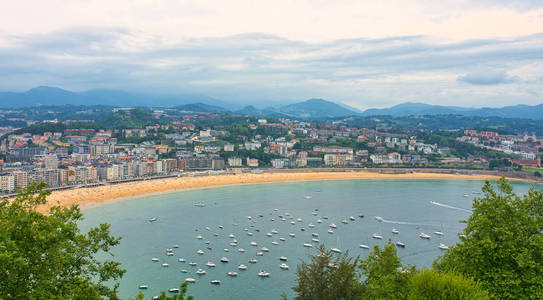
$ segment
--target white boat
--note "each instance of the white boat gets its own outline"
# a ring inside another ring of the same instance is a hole
[[[201,240],[202,239],[204,238],[200,235],[199,235],[197,236],[196,237],[196,238]]]
[[[348,224],[348,222],[345,218],[344,220],[342,220],[343,225],[344,224]]]
[[[444,234],[444,233],[440,231],[437,231],[433,233],[436,235],[441,236],[445,235]]]
[[[342,251],[340,249],[336,248],[331,248],[331,251],[337,253],[342,253]]]
[[[210,241],[205,241],[204,243],[207,245],[211,244],[210,243]]]
[[[246,217],[250,220],[253,218],[250,216]]]
[[[168,248],[167,247],[166,252],[173,252],[173,249],[172,248]]]
[[[191,266],[195,266],[198,264],[195,262],[189,262],[189,265]]]
[[[203,255],[205,252],[201,250],[198,250],[196,253],[200,255]]]
[[[302,219],[300,218],[297,219],[298,222],[302,222]]]
[[[179,293],[180,289],[179,291],[179,288],[171,288],[167,290],[171,293]]]
[[[157,221],[157,218],[155,217],[148,219],[148,222],[153,222]]]
[[[181,269],[180,272],[184,273],[188,273],[188,270],[185,269]]]
[[[312,237],[312,241],[316,243],[319,243],[320,242],[319,239],[313,238]]]
[[[328,219],[328,216],[324,216],[321,218],[325,219]]]
[[[312,212],[313,217],[314,216],[318,215],[318,213],[316,212]]]
[[[270,242],[274,245],[279,245],[279,243],[275,241]]]
[[[205,227],[206,230],[210,231],[210,227]]]
[[[258,262],[258,260],[256,259],[252,259],[248,260],[249,263],[253,263],[253,264]]]
[[[333,223],[332,223],[328,226],[332,228],[337,228],[337,226]]]
[[[179,248],[179,245],[175,244],[171,247],[175,248]]]
[[[169,267],[169,264],[165,263],[164,264],[163,262],[162,267]]]
[[[223,226],[221,225],[217,226],[221,229],[223,229]]]
[[[229,249],[225,248],[222,250],[225,252],[229,252]]]
[[[196,279],[192,278],[187,278],[186,277],[185,282],[193,283],[196,282]]]
[[[310,223],[308,225],[309,228],[313,228],[316,226],[314,224]]]
[[[205,203],[201,202],[197,203],[194,203],[194,206],[199,207],[205,207]]]
[[[166,255],[168,256],[172,256],[175,254],[172,252],[167,252]]]
[[[238,267],[239,270],[246,270],[247,268],[247,266],[243,264],[240,264]]]
[[[254,246],[258,246],[258,243],[253,241],[249,243],[251,244],[249,245]]]
[[[440,249],[444,250],[448,250],[450,248],[448,246],[442,243],[440,243],[439,248]]]
[[[291,221],[290,224],[295,225],[296,223],[297,222]]]
[[[179,258],[178,261],[182,263],[183,263],[187,261],[183,258]]]
[[[139,285],[138,288],[141,289],[147,289],[150,287],[146,285]]]
[[[159,258],[152,258],[151,260],[154,262],[156,262],[160,261]]]
[[[306,231],[307,230],[303,227],[299,229],[302,231]]]
[[[360,248],[365,249],[370,249],[370,247],[369,246],[364,244],[360,244]]]
[[[468,198],[470,196],[468,194],[464,194],[463,197]]]
[[[262,256],[265,254],[262,252],[257,252],[256,255],[258,256]]]
[[[214,280],[210,281],[210,283],[216,285],[220,285],[221,283],[221,281],[219,280]]]
[[[219,260],[224,263],[228,263],[229,261],[229,259],[225,257],[223,257]]]
[[[248,232],[247,235],[249,236],[253,236],[253,233],[252,232]]]
[[[232,242],[231,241],[230,246],[234,247],[238,246],[238,243],[234,242]]]
[[[306,247],[313,247],[313,245],[308,243],[304,243],[303,246]]]
[[[231,238],[235,238],[236,237],[232,234],[228,234],[230,235],[227,237]]]
[[[208,267],[216,267],[216,265],[215,264],[211,262],[207,262],[206,265]]]
[[[289,259],[287,257],[283,256],[282,256],[278,259],[282,261],[286,261]]]
[[[385,219],[379,216],[376,216],[375,219],[380,222],[383,222],[384,220]]]
[[[287,264],[283,263],[278,266],[282,269],[287,270],[289,269],[289,266]]]
[[[269,249],[265,247],[263,247],[262,246],[261,251],[265,252],[269,252]]]
[[[304,198],[305,199],[310,199],[313,197],[309,195],[305,195]]]
[[[419,237],[423,239],[430,239],[430,236],[424,233],[420,233]]]
[[[312,236],[317,237],[319,237],[319,234],[317,233],[312,233]]]
[[[271,232],[273,234],[278,234],[278,231],[276,229],[272,229]]]
[[[279,239],[280,241],[284,241],[287,240],[283,237],[280,237]]]
[[[198,269],[195,273],[199,275],[203,275],[207,274],[207,271],[200,269]]]
[[[242,253],[246,252],[246,250],[242,248],[240,248],[239,247],[238,252]]]
[[[272,237],[272,234],[270,233],[266,233],[266,236],[271,237]]]
[[[377,239],[383,239],[383,236],[382,236],[378,234],[374,233],[372,236],[372,238]]]
[[[397,229],[393,228],[392,231],[393,234],[399,234],[399,231]]]
[[[329,234],[333,234],[335,232],[331,229],[327,229],[329,230],[327,231]]]
[[[235,277],[239,275],[237,272],[231,271],[227,273],[228,276]]]
[[[396,246],[403,248],[405,248],[406,245],[404,245],[406,244],[400,241],[398,241],[397,243],[396,241]]]
[[[271,274],[267,272],[266,272],[263,270],[261,270],[258,274],[259,277],[269,277]]]
[[[318,218],[317,223],[323,223],[323,222],[320,218],[319,220]]]
[[[351,216],[348,218],[352,221],[353,221],[356,219],[352,216]]]
[[[361,212],[359,215],[360,218],[364,218],[364,216]]]
[[[289,233],[290,238],[291,237],[295,237],[295,234],[293,233]]]

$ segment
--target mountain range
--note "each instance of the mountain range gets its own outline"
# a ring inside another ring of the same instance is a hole
[[[126,106],[130,107],[139,106],[172,107],[182,110],[209,113],[213,112],[220,113],[230,112],[243,115],[262,116],[309,120],[314,119],[330,119],[354,116],[366,117],[370,116],[389,115],[394,117],[428,115],[443,115],[448,114],[457,115],[486,117],[493,116],[512,118],[543,119],[543,104],[533,106],[525,105],[506,106],[501,108],[474,108],[434,105],[408,102],[396,105],[389,108],[360,110],[341,103],[337,103],[321,99],[311,99],[301,102],[274,107],[268,107],[261,109],[250,105],[238,110],[233,104],[203,95],[195,94],[177,94],[135,93],[116,90],[99,89],[80,92],[73,92],[54,87],[40,86],[21,93],[9,92],[0,92],[0,107],[7,108],[64,105],[95,105]]]

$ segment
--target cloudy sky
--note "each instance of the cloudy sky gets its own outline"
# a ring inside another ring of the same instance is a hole
[[[0,91],[23,91],[38,85],[56,86],[75,91],[102,88],[165,93],[200,93],[226,101],[264,106],[313,98],[323,98],[344,103],[361,109],[388,106],[407,101],[466,106],[496,106],[543,103],[543,0],[381,0],[377,1],[353,0],[215,0],[176,1],[172,0],[35,0],[0,0]]]

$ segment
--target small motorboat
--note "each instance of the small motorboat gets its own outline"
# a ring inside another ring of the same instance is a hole
[[[196,279],[192,278],[187,278],[186,277],[185,282],[193,283],[196,282]]]
[[[172,256],[175,254],[172,252],[167,252],[166,255],[168,256]]]
[[[440,236],[444,236],[444,233],[440,231],[436,231],[435,233],[434,231],[434,234]]]
[[[303,246],[306,247],[313,247],[313,245],[308,243],[304,243]]]
[[[265,247],[263,247],[262,246],[261,251],[265,252],[269,252],[269,249]]]
[[[319,220],[318,218],[317,223],[323,223],[323,222],[320,218]]]
[[[159,258],[152,258],[151,260],[154,262],[159,262],[160,261]]]
[[[262,252],[257,252],[256,255],[258,256],[262,256],[265,254]]]
[[[383,222],[384,220],[385,219],[379,216],[376,216],[375,219],[380,222]]]
[[[370,249],[370,247],[369,246],[364,244],[360,244],[360,248],[365,249]]]
[[[223,257],[219,260],[224,263],[228,263],[229,261],[229,259],[225,257]]]
[[[278,231],[276,229],[272,229],[271,232],[273,234],[278,234]]]
[[[335,232],[331,229],[327,229],[329,230],[327,231],[329,234],[333,234]]]
[[[258,243],[253,241],[249,243],[251,244],[249,245],[254,246],[258,246]]]
[[[319,243],[321,241],[319,239],[313,238],[312,237],[312,241],[316,243]]]
[[[176,244],[171,247],[175,248],[179,248],[179,245]]]
[[[343,225],[344,224],[348,224],[348,222],[345,218],[344,220],[342,220]]]
[[[195,273],[198,275],[203,275],[207,274],[207,271],[206,271],[202,269],[198,269]]]
[[[351,216],[348,218],[352,221],[355,221],[355,218],[352,216]]]
[[[246,270],[247,268],[247,266],[243,264],[240,264],[238,267],[239,270]]]
[[[217,226],[221,229],[223,229],[223,226],[221,225]]]
[[[263,270],[261,270],[258,274],[259,277],[269,277],[271,274],[267,272],[266,272]]]
[[[147,289],[150,287],[147,285],[139,285],[138,288],[141,289]]]
[[[231,238],[235,238],[236,237],[232,234],[228,234],[230,235],[227,237]]]
[[[258,262],[258,260],[256,259],[249,259],[248,262],[254,264]]]
[[[168,289],[168,292],[173,293],[179,293],[180,289],[179,291],[179,288],[172,288]]]
[[[331,248],[331,251],[337,253],[342,253],[342,251],[340,249],[336,248]]]
[[[253,233],[251,232],[247,232],[248,237],[249,236],[253,236]]]
[[[296,223],[297,222],[291,221],[290,224],[295,225]]]
[[[364,218],[364,216],[362,213],[360,214],[359,215],[360,218]]]
[[[307,230],[303,227],[299,229],[302,231],[306,231]]]
[[[377,239],[383,239],[383,236],[382,236],[378,234],[374,233],[372,236],[372,238]]]
[[[287,240],[283,237],[280,237],[279,239],[280,241],[284,241]]]
[[[169,264],[165,263],[164,264],[163,262],[162,267],[169,267]]]
[[[309,228],[313,228],[316,226],[314,224],[310,223],[308,225]]]
[[[302,219],[300,218],[297,219],[298,222],[302,222]]]
[[[195,237],[197,238],[195,239],[199,239],[200,240],[204,238],[200,235],[199,235]]]
[[[206,230],[210,231],[210,227],[205,227]]]
[[[313,197],[309,195],[305,195],[304,198],[305,199],[310,199]]]
[[[238,243],[234,242],[232,242],[231,241],[230,246],[234,247],[238,246]]]
[[[321,218],[325,219],[328,219],[328,216],[324,216]]]
[[[215,264],[211,262],[207,262],[206,265],[208,267],[216,267],[216,265]]]
[[[205,241],[204,243],[207,245],[211,244],[210,243],[210,241]]]
[[[287,270],[289,269],[289,266],[287,264],[283,263],[278,266],[282,269]]]
[[[319,214],[316,212],[312,212],[313,217],[314,216],[317,216]]]
[[[337,226],[333,223],[332,223],[328,226],[332,228],[337,228]]]
[[[205,252],[201,250],[198,250],[196,253],[200,255],[203,255]]]
[[[227,273],[228,276],[235,277],[239,275],[237,272],[231,271]]]
[[[188,273],[188,270],[185,269],[181,269],[180,272],[184,273]]]
[[[276,241],[275,241],[270,242],[274,245],[278,245],[280,244]]]
[[[242,248],[240,248],[239,247],[238,252],[242,253],[246,252],[246,250]]]
[[[210,281],[211,284],[216,285],[220,285],[221,283],[221,281],[219,280],[214,280]]]
[[[182,258],[179,258],[178,261],[182,263],[186,262],[186,260]]]
[[[432,238],[428,235],[424,233],[420,233],[419,236],[420,238],[425,239],[429,239]]]
[[[266,236],[271,237],[272,237],[272,234],[270,233],[266,233]]]
[[[225,248],[222,250],[225,252],[229,252],[229,249]]]
[[[295,236],[295,234],[293,233],[289,233],[289,236],[294,238]]]
[[[399,234],[399,231],[397,229],[393,228],[391,232],[394,234]]]
[[[278,259],[282,261],[286,261],[289,259],[287,257],[283,256],[282,256]]]
[[[157,218],[155,217],[148,219],[148,222],[153,222],[157,221]]]
[[[400,241],[398,241],[397,243],[396,241],[396,246],[403,248],[407,247],[406,246],[406,244]]]
[[[448,250],[449,248],[448,246],[442,243],[441,242],[438,248],[444,250]]]
[[[319,237],[319,234],[317,233],[312,233],[312,236],[317,237]]]
[[[189,265],[192,266],[197,266],[197,263],[195,262],[189,262]]]

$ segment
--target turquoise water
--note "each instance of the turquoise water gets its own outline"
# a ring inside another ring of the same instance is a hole
[[[339,248],[354,256],[366,257],[369,250],[359,248],[360,244],[384,246],[389,239],[404,242],[408,247],[397,250],[403,262],[427,267],[443,252],[438,247],[440,243],[451,245],[458,241],[457,234],[465,226],[458,221],[467,219],[475,191],[480,191],[483,181],[441,180],[346,180],[334,181],[293,182],[232,186],[183,191],[135,198],[103,205],[84,211],[86,220],[81,224],[84,229],[105,222],[111,223],[112,234],[123,237],[121,244],[114,249],[115,257],[127,271],[121,282],[121,297],[136,296],[140,284],[151,286],[144,292],[147,299],[166,289],[178,287],[185,278],[194,278],[198,281],[189,285],[189,293],[199,299],[279,299],[282,292],[292,296],[291,288],[295,283],[296,265],[310,254],[316,252],[315,248],[303,247],[304,242],[313,244],[311,233],[319,233],[318,239],[329,248]],[[515,192],[524,193],[533,185],[526,183],[515,183]],[[289,270],[281,270],[279,256],[288,256]],[[239,243],[237,247],[230,246],[229,234],[234,234]],[[262,269],[272,274],[269,278],[261,278],[256,275]],[[271,249],[263,256],[255,256],[262,246]],[[173,256],[166,256],[166,249],[178,245]],[[333,221],[337,226],[332,235],[326,232]],[[432,236],[428,241],[418,237],[422,231]],[[230,271],[238,271],[239,277],[230,277],[225,274]],[[200,276],[194,273],[200,267],[208,273]],[[216,263],[215,269],[204,266],[209,261]],[[345,224],[341,222],[353,215],[355,220]],[[372,239],[374,233],[382,235],[384,240]],[[219,286],[209,284],[211,280],[222,280]],[[236,269],[240,263],[248,267],[246,271]],[[205,202],[205,207],[195,207],[194,202]],[[279,233],[270,237],[265,235],[274,229]],[[221,257],[228,257],[230,263],[220,263]],[[291,225],[287,213],[294,217],[295,225]],[[257,264],[247,263],[250,258],[259,259]],[[378,222],[374,216],[382,216],[386,222]],[[444,231],[444,236],[435,236],[434,231]],[[211,250],[207,250],[204,241],[210,241]],[[392,227],[398,229],[400,234],[391,234]],[[199,266],[188,266],[189,261],[195,261]],[[259,243],[258,247],[250,246],[251,240]],[[147,222],[152,217],[158,218],[157,222]],[[237,252],[238,247],[246,249],[245,253]],[[286,217],[288,221],[280,221],[279,215]],[[199,249],[205,251],[204,255],[196,254]],[[178,262],[178,258],[187,259],[186,263]],[[161,262],[151,262],[155,256]],[[170,267],[162,267],[161,263],[168,263]],[[187,269],[189,273],[181,273],[180,269]],[[309,223],[315,224],[315,228],[308,228]],[[289,237],[288,233],[295,233],[295,238]],[[311,215],[317,209],[318,216]],[[320,217],[324,223],[316,223]],[[254,234],[249,236],[244,229]],[[199,234],[203,239],[196,239]],[[429,202],[436,201],[438,205]]]

